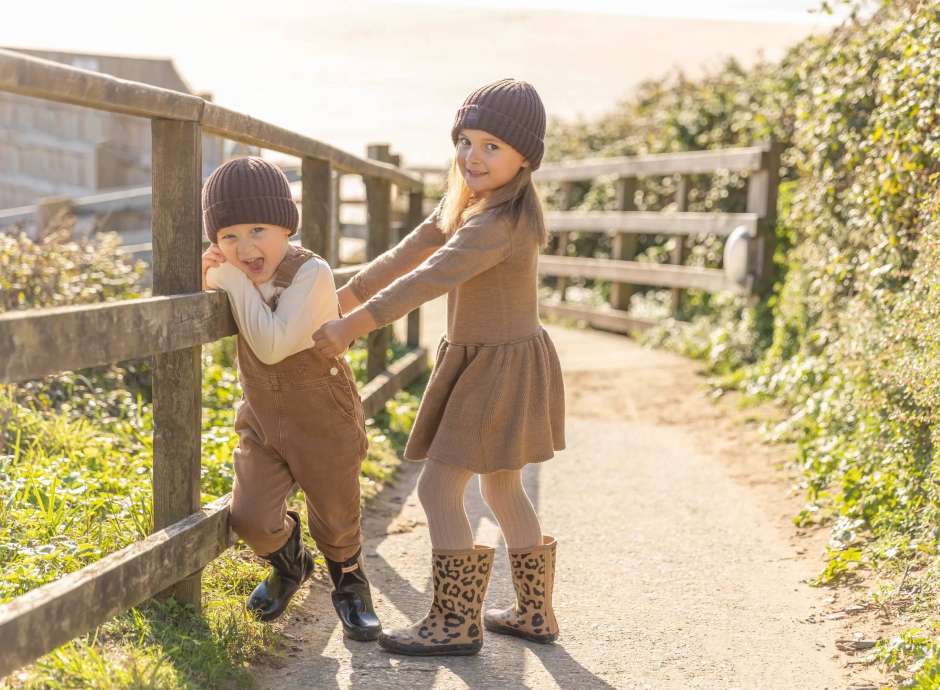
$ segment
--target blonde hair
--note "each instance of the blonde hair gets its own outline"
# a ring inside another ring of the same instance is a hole
[[[456,157],[452,161],[448,175],[446,188],[441,205],[439,226],[446,237],[450,237],[460,227],[472,218],[485,211],[494,210],[499,216],[508,215],[514,228],[523,222],[535,233],[540,246],[546,246],[547,237],[542,208],[538,193],[531,178],[532,172],[529,166],[522,166],[513,179],[490,193],[488,197],[482,198],[475,197],[463,178]]]

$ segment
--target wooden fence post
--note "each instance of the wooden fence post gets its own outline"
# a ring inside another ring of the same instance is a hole
[[[328,161],[305,157],[302,161],[302,192],[301,245],[327,259],[330,252],[331,203],[332,190],[331,167]]]
[[[201,288],[202,225],[200,208],[201,174],[201,128],[198,122],[154,119],[152,123],[152,193],[153,295],[167,295],[199,292]],[[201,345],[156,355],[153,374],[153,527],[156,532],[198,511],[200,507],[201,433]],[[163,592],[199,610],[201,592],[200,570]]]
[[[573,206],[574,186],[573,182],[562,182],[561,189],[560,210],[567,211]],[[566,231],[558,232],[558,243],[557,256],[566,256],[567,246],[570,237],[570,233]],[[557,277],[557,284],[558,298],[560,302],[564,302],[566,298],[566,293],[568,285],[568,279],[565,277]]]
[[[405,227],[409,233],[420,224],[424,218],[423,208],[424,202],[424,193],[423,189],[416,191],[410,191],[408,199],[408,209],[405,222]],[[413,348],[420,346],[420,338],[421,310],[420,307],[409,313],[407,320],[407,344]]]
[[[387,180],[365,177],[368,232],[367,247],[367,260],[372,261],[390,247],[391,222],[391,184]],[[372,331],[368,337],[367,364],[367,374],[370,379],[382,372],[386,367],[386,352],[391,336],[391,326]],[[391,157],[388,144],[376,144],[367,146],[367,157],[381,161],[388,161]]]
[[[780,144],[771,140],[764,145],[764,151],[761,157],[761,170],[751,173],[748,183],[747,212],[757,214],[760,219],[758,225],[758,237],[755,243],[755,251],[753,257],[755,272],[753,291],[757,295],[766,296],[772,288],[774,279],[773,268],[773,258],[776,241],[775,231],[780,159]]]
[[[689,175],[680,175],[677,181],[676,194],[676,212],[684,212],[688,211],[688,193],[691,179]],[[674,235],[675,245],[672,252],[672,264],[683,266],[686,256],[686,243],[687,239],[685,235]],[[671,291],[671,299],[670,312],[674,318],[678,318],[681,305],[683,289],[674,287]]]
[[[634,199],[637,185],[637,178],[627,177],[617,178],[615,187],[616,193],[616,210],[621,211],[631,211],[636,210]],[[611,258],[615,260],[629,260],[635,257],[637,249],[637,235],[620,232],[613,237],[612,244]],[[613,309],[627,311],[633,290],[631,285],[626,283],[612,283],[611,288],[611,296],[610,303]]]
[[[340,252],[339,247],[341,232],[341,199],[340,192],[342,180],[342,174],[335,170],[332,175],[331,186],[330,208],[331,208],[328,262],[334,267],[340,267]]]

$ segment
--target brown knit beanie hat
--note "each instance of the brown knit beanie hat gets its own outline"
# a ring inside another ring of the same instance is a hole
[[[203,221],[206,235],[211,242],[216,243],[218,231],[222,228],[243,223],[261,223],[281,226],[295,232],[299,221],[299,213],[292,199],[287,177],[276,165],[257,157],[241,157],[227,162],[219,167],[209,176],[202,190]]]
[[[484,130],[498,137],[512,146],[524,156],[534,170],[539,167],[544,151],[544,137],[546,125],[546,114],[541,99],[533,86],[527,82],[513,79],[503,79],[479,88],[468,96],[457,113],[452,130],[452,142],[456,144],[459,132],[463,128]]]

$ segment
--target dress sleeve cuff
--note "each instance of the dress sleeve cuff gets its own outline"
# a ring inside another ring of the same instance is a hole
[[[352,292],[360,303],[360,304],[366,302],[371,296],[367,292],[362,284],[361,273],[353,277],[348,284]]]

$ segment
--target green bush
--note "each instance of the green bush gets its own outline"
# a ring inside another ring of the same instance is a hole
[[[132,262],[117,251],[121,239],[116,233],[101,233],[92,238],[77,240],[72,237],[70,220],[66,218],[35,242],[23,233],[14,234],[0,233],[0,312],[18,310],[98,303],[146,296],[150,292],[140,287],[140,279],[147,267],[142,261]],[[138,397],[150,401],[150,359],[92,368],[51,376],[39,381],[25,382],[17,387],[15,394],[19,400],[37,406],[65,411],[77,419],[89,415],[96,416],[103,410],[107,416],[120,416],[134,405]]]

